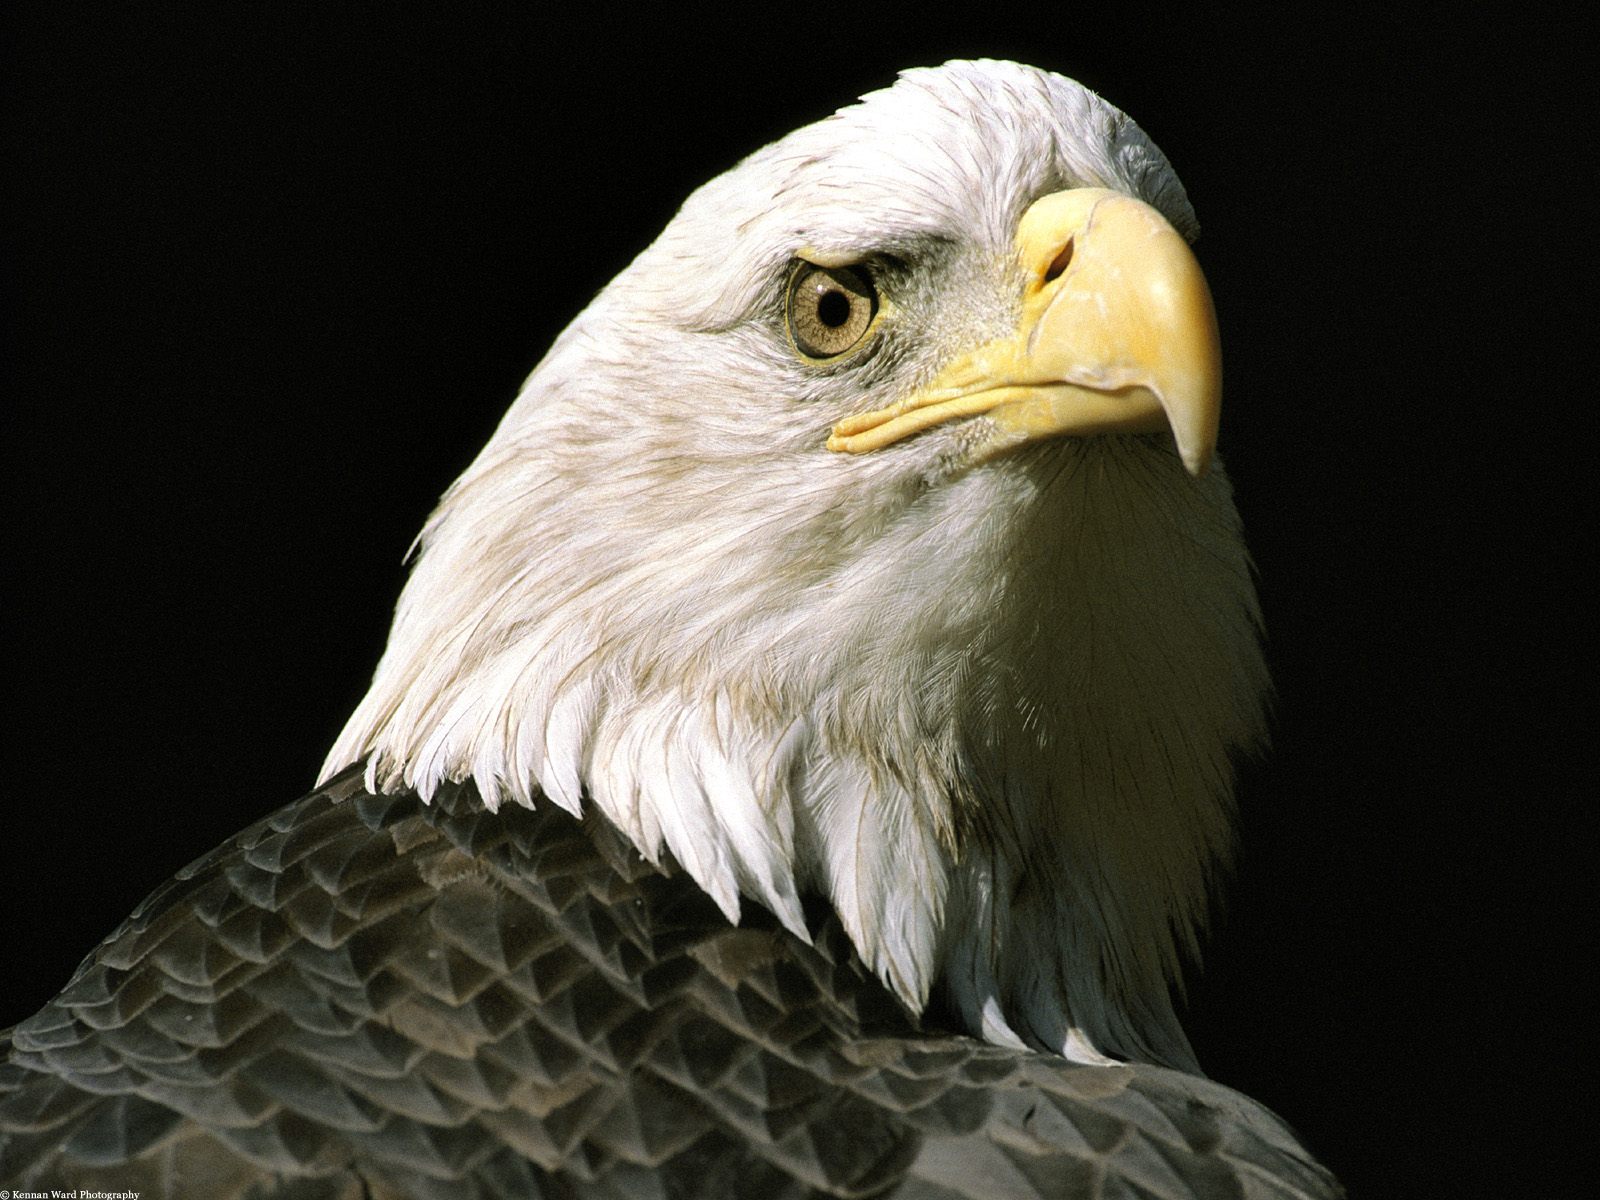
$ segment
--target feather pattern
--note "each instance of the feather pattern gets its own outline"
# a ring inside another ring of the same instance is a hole
[[[1215,1083],[1148,1066],[1097,1069],[914,1025],[855,954],[836,917],[815,913],[807,942],[758,913],[737,929],[667,855],[660,869],[641,863],[623,838],[592,811],[580,822],[544,800],[492,814],[471,785],[442,784],[426,806],[414,793],[370,794],[357,767],[241,833],[158,890],[88,958],[56,1001],[0,1038],[0,1177],[14,1190],[86,1189],[231,1200],[489,1200],[884,1196],[910,1200],[1147,1196],[1184,1200],[1220,1195],[1328,1200],[1338,1189],[1271,1113]]]

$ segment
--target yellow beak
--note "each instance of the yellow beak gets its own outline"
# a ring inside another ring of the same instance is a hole
[[[1016,243],[1026,275],[1020,326],[1014,335],[983,345],[951,362],[928,387],[890,407],[848,418],[835,426],[827,448],[851,454],[872,451],[949,420],[985,414],[974,456],[981,460],[1021,444],[1050,437],[1171,431],[1184,465],[1196,476],[1203,474],[1213,455],[1220,413],[1221,359],[1215,312],[1203,274],[1182,236],[1153,208],[1128,196],[1103,189],[1074,189],[1049,195],[1032,204],[1018,224]]]

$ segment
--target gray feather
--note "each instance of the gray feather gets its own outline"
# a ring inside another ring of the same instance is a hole
[[[10,1186],[135,1188],[149,1195],[226,1197],[869,1197],[1333,1197],[1339,1188],[1272,1114],[1222,1086],[1157,1067],[1082,1067],[915,1026],[857,958],[833,916],[815,920],[809,947],[757,911],[735,929],[687,876],[641,863],[596,816],[580,823],[551,805],[486,814],[470,785],[446,789],[428,806],[409,795],[374,796],[350,772],[239,835],[159,889],[86,961],[60,997],[6,1035],[0,1075],[0,1175]]]

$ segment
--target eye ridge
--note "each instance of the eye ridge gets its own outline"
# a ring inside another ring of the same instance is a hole
[[[878,292],[865,267],[825,267],[796,258],[790,279],[786,303],[787,334],[796,352],[810,362],[831,362],[846,356],[867,341],[879,310]]]

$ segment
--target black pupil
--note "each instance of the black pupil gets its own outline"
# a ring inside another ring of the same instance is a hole
[[[846,324],[850,317],[851,305],[849,299],[843,292],[836,290],[829,290],[820,295],[817,302],[817,318],[825,327],[838,328]]]

